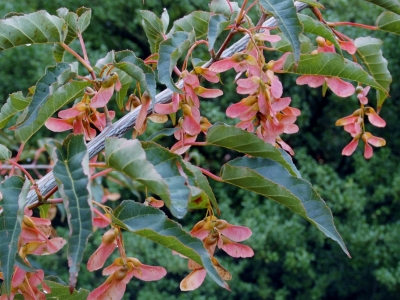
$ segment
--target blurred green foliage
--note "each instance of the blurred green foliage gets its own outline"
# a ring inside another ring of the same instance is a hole
[[[170,272],[162,281],[147,283],[134,279],[129,283],[125,299],[277,299],[396,299],[400,291],[400,174],[399,167],[400,131],[398,127],[399,106],[395,100],[400,97],[400,50],[397,36],[355,28],[337,28],[352,37],[371,35],[384,41],[382,52],[389,62],[389,69],[394,79],[389,97],[380,114],[387,122],[386,129],[371,128],[372,133],[386,138],[387,146],[376,151],[372,159],[365,162],[360,148],[352,157],[341,157],[341,150],[350,140],[349,135],[333,124],[338,118],[351,114],[359,104],[355,96],[349,99],[340,99],[328,92],[325,98],[321,97],[321,90],[296,85],[294,76],[282,76],[285,96],[291,96],[294,106],[301,109],[302,115],[299,119],[300,132],[286,139],[296,152],[295,161],[304,178],[313,184],[332,210],[338,228],[353,258],[347,258],[336,244],[326,238],[315,228],[287,209],[267,199],[233,187],[211,181],[222,212],[221,218],[233,223],[251,227],[253,235],[246,243],[254,249],[256,255],[250,259],[232,259],[219,252],[217,256],[222,264],[232,273],[231,292],[218,288],[209,278],[196,292],[182,293],[179,289],[179,281],[189,273],[185,260],[173,255],[167,250],[137,237],[126,238],[127,255],[138,257],[143,263],[163,266]],[[140,23],[140,9],[152,10],[159,16],[166,6],[172,21],[194,10],[207,8],[207,1],[146,0],[144,4],[140,1],[108,0],[82,0],[78,5],[92,8],[92,21],[84,36],[92,64],[110,50],[131,49],[144,59],[149,53],[149,47]],[[0,52],[1,70],[0,94],[5,102],[9,93],[26,89],[34,84],[44,71],[45,66],[52,63],[51,46],[22,47]],[[327,10],[323,13],[327,21],[352,21],[372,25],[381,10],[366,1],[322,0]],[[77,9],[77,2],[73,0],[35,1],[22,0],[15,2],[0,3],[0,16],[15,10],[27,13],[42,9],[54,14],[59,7],[66,7],[73,11]],[[224,96],[218,99],[203,101],[202,106],[204,115],[212,122],[224,120],[225,107],[241,99],[234,92],[235,87],[230,77],[224,79]],[[222,163],[238,154],[210,148],[195,149],[201,165],[217,173]],[[63,273],[62,278],[67,281],[67,261],[64,253],[54,256],[38,258],[35,267],[42,268],[50,275]],[[100,272],[88,273],[83,265],[77,286],[92,289],[105,279]],[[101,232],[97,231],[91,238],[86,254],[86,260],[101,242]],[[188,230],[203,216],[197,211],[183,220],[184,227]],[[26,148],[36,149],[39,145],[33,140]],[[65,236],[69,234],[60,225],[59,234]],[[125,191],[124,197],[136,197]],[[0,137],[12,134],[4,131]],[[374,97],[372,92],[370,100],[373,104]]]

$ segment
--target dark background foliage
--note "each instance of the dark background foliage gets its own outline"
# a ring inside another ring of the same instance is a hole
[[[351,114],[358,106],[356,96],[341,100],[328,91],[326,98],[321,96],[321,90],[295,85],[295,76],[283,76],[284,95],[292,97],[294,106],[301,108],[302,114],[298,121],[300,132],[285,139],[297,151],[294,159],[304,178],[312,183],[332,210],[337,226],[353,258],[347,258],[336,244],[322,235],[317,229],[284,207],[260,196],[219,183],[211,182],[222,211],[221,217],[232,223],[251,227],[253,234],[248,243],[255,251],[254,258],[238,260],[217,253],[222,263],[233,275],[230,292],[220,289],[209,279],[197,290],[190,293],[180,293],[179,282],[188,273],[186,262],[163,248],[136,237],[126,235],[128,254],[139,258],[144,263],[164,266],[169,274],[161,281],[148,283],[132,280],[127,289],[126,299],[350,299],[396,299],[400,291],[400,209],[400,190],[398,113],[400,109],[396,102],[399,97],[400,55],[398,36],[352,28],[338,28],[351,37],[372,35],[384,41],[382,50],[389,63],[389,69],[394,79],[389,97],[380,114],[387,122],[386,129],[371,128],[372,133],[386,138],[387,146],[376,151],[372,159],[365,162],[360,148],[352,157],[341,156],[341,150],[350,140],[348,134],[333,125],[338,118]],[[92,64],[110,50],[131,49],[144,59],[150,52],[141,23],[140,9],[147,9],[160,15],[163,8],[167,8],[172,21],[194,10],[207,9],[207,1],[146,0],[144,4],[140,0],[128,1],[123,0],[81,1],[68,0],[40,1],[0,1],[0,15],[15,11],[27,13],[43,9],[54,15],[57,8],[66,7],[74,12],[80,5],[92,8],[92,21],[84,36]],[[10,93],[20,90],[26,92],[44,72],[44,67],[53,63],[49,45],[14,48],[0,53],[0,93],[3,104]],[[366,1],[329,0],[320,2],[326,7],[325,18],[330,21],[353,21],[372,25],[381,10]],[[230,79],[225,79],[224,97],[202,102],[202,109],[211,122],[222,121],[227,122],[224,112],[228,105],[239,100]],[[213,148],[195,149],[200,164],[216,172],[223,161],[235,154]],[[67,260],[62,254],[58,256],[42,257],[35,263],[48,274],[60,274],[67,281]],[[100,272],[88,273],[83,265],[77,286],[92,289],[104,280]],[[25,147],[31,151],[24,157],[28,159],[41,144],[40,139],[49,135],[43,131]],[[101,232],[96,232],[90,240],[86,255],[86,260],[101,242]],[[188,215],[182,222],[188,230],[203,216],[197,212]],[[16,149],[11,133],[6,130],[0,132],[0,142]],[[58,229],[59,235],[68,235],[60,222]],[[137,197],[127,192],[123,192],[124,199]]]

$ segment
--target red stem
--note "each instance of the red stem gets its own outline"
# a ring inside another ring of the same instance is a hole
[[[113,171],[113,169],[111,168],[104,170],[96,174],[91,177],[92,180],[96,178],[107,174]]]
[[[360,27],[365,29],[374,30],[378,30],[380,29],[376,26],[373,26],[362,24],[350,22],[327,22],[327,25],[331,27],[342,26],[349,26]]]
[[[32,177],[27,170],[17,163],[12,160],[9,160],[9,164],[10,162],[13,166],[17,167],[26,175],[33,185],[35,184],[35,180]]]
[[[18,152],[14,160],[17,163],[22,153],[23,149],[25,145],[25,143],[22,143],[19,148]],[[13,167],[10,172],[9,175],[10,177],[13,176],[15,167],[13,164]]]
[[[98,163],[89,163],[90,168],[91,167],[104,168],[109,167],[105,164],[107,163],[100,162],[96,162]]]
[[[204,146],[208,145],[207,142],[185,142],[184,141],[183,146]]]
[[[224,182],[221,177],[217,176],[218,175],[213,174],[210,172],[200,167],[196,167],[199,169],[200,169],[203,174],[206,175],[211,178],[219,182]]]

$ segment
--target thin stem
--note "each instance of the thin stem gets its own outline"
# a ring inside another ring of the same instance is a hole
[[[196,167],[205,175],[206,175],[211,178],[219,182],[223,182],[222,178],[200,167]]]
[[[31,163],[33,164],[21,164],[20,166],[26,169],[30,169],[34,170],[39,169],[50,169],[54,166],[52,165],[38,165]],[[12,165],[2,165],[1,169],[11,169],[15,167]]]
[[[206,146],[208,145],[207,142],[185,142],[184,141],[183,146]]]
[[[18,152],[14,160],[17,163],[22,153],[23,149],[25,145],[25,143],[22,143],[19,148]],[[13,176],[14,171],[15,167],[14,164],[11,170],[9,175],[10,177]]]
[[[199,45],[202,44],[206,44],[208,47],[208,42],[204,40],[199,40],[201,41],[196,41],[190,48],[188,51],[183,64],[182,69],[183,70],[185,70],[187,67],[187,63],[189,59],[189,57],[192,53],[195,48]]]
[[[350,22],[327,22],[327,25],[330,27],[343,26],[347,26],[360,27],[365,29],[374,30],[379,30],[379,28],[377,26],[373,26],[362,24]]]
[[[113,169],[112,168],[108,168],[108,169],[102,171],[96,174],[91,177],[92,180],[98,177],[103,176],[113,171]]]
[[[109,166],[105,165],[107,164],[102,162],[98,162],[96,163],[89,163],[89,167],[103,168],[107,168]]]
[[[59,43],[64,49],[76,58],[77,58],[80,63],[88,70],[88,72],[92,74],[94,71],[92,67],[77,53],[67,45],[64,43]]]
[[[38,202],[28,206],[28,209],[31,210],[45,204],[56,204],[63,203],[63,199],[61,198],[55,198],[57,199],[52,199],[48,200],[45,202]]]
[[[245,10],[244,15],[247,15],[249,11],[258,1],[254,1],[254,2],[250,4],[248,8]]]
[[[14,166],[18,168],[26,175],[33,185],[35,184],[35,180],[32,177],[27,170],[17,163],[12,160],[9,160],[9,164],[10,163]]]
[[[43,201],[47,201],[58,189],[58,186],[55,186],[52,190],[47,193],[43,198]]]
[[[90,65],[90,64],[87,53],[86,48],[84,43],[83,38],[81,33],[78,33],[78,35],[79,41],[81,46],[85,61]]]
[[[104,106],[105,119],[106,123],[106,127],[108,127],[112,125],[112,123],[109,111],[107,107],[108,106]]]

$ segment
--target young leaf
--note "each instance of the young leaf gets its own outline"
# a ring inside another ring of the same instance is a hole
[[[163,12],[161,16],[161,20],[163,24],[163,32],[164,34],[167,30],[169,25],[170,20],[168,12],[166,8],[165,9],[164,7]]]
[[[227,3],[227,0],[212,0],[209,4],[210,11],[215,14],[221,14],[228,18],[230,18],[231,15],[240,11],[240,9],[237,2],[231,2]]]
[[[71,294],[69,287],[63,284],[56,282],[50,280],[46,277],[44,281],[45,284],[49,286],[51,290],[51,294],[46,294],[46,299],[49,300],[53,300],[51,299],[57,300],[61,299],[68,300],[86,300],[90,292],[87,290],[83,289],[79,289],[79,291],[75,290]]]
[[[163,23],[153,12],[145,10],[141,10],[140,13],[143,18],[142,23],[143,28],[150,45],[150,49],[152,54],[158,53],[160,43],[164,40],[163,35],[166,30]]]
[[[152,69],[148,66],[139,58],[137,58],[134,52],[127,50],[123,51],[115,52],[115,56],[113,64],[115,67],[123,71],[134,79],[139,82],[145,92],[147,90],[154,102],[156,94],[156,84],[155,75]]]
[[[0,263],[2,270],[4,281],[5,294],[10,295],[11,289],[11,284],[16,254],[18,251],[18,242],[21,231],[21,226],[20,222],[22,218],[19,211],[19,203],[18,203],[20,194],[24,193],[26,198],[27,191],[25,186],[23,191],[24,179],[20,177],[14,176],[6,179],[4,182],[0,183],[0,206],[2,207],[2,211],[0,214]]]
[[[230,149],[256,157],[269,158],[279,163],[294,176],[296,176],[296,172],[286,161],[279,150],[275,147],[258,138],[257,136],[239,128],[219,123],[212,126],[209,129],[206,136],[206,144],[218,146]]]
[[[382,41],[378,39],[370,37],[360,37],[362,38],[357,38],[354,42],[357,48],[356,54],[361,58],[361,61],[365,67],[376,81],[378,83],[389,92],[389,86],[392,81],[392,77],[387,67],[388,62],[383,56],[381,51]],[[382,106],[382,105],[387,97],[387,94],[377,89],[377,105],[378,111]]]
[[[380,30],[385,31],[399,35],[400,35],[400,15],[391,12],[385,11],[378,17],[376,21],[376,25]]]
[[[393,12],[397,14],[400,14],[400,3],[397,1],[399,0],[364,0],[371,3],[384,8]]]
[[[4,145],[0,144],[0,161],[5,161],[9,160],[12,156],[12,154],[10,150],[6,147]]]
[[[2,35],[0,39],[0,51],[22,45],[40,43],[52,43],[63,42],[67,31],[67,26],[61,18],[49,14],[45,11],[39,11],[30,14],[18,15],[5,19],[0,19],[0,31]]]
[[[169,37],[176,32],[181,31],[189,33],[194,31],[197,40],[205,39],[207,35],[208,31],[208,25],[210,20],[210,16],[211,16],[209,12],[199,11],[195,11],[184,17],[175,21],[173,26],[168,36]]]
[[[297,14],[296,8],[294,4],[293,0],[260,0],[260,3],[264,9],[268,11],[273,14],[277,21],[280,29],[290,42],[294,50],[294,57],[296,62],[298,62],[300,58],[300,43],[299,36],[303,30],[302,25],[299,20]]]
[[[193,31],[189,33],[185,32],[178,32],[174,33],[171,37],[164,41],[160,44],[159,53],[159,58],[157,66],[159,81],[164,84],[170,89],[174,92],[179,93],[183,93],[175,84],[171,76],[173,70],[176,64],[183,54],[185,54],[194,41],[195,35]]]
[[[29,104],[33,98],[29,97],[25,98],[22,93],[23,92],[17,92],[10,95],[6,102],[2,107],[0,113],[0,129],[4,128],[13,116],[19,112],[23,111]]]
[[[75,287],[78,274],[85,249],[87,245],[88,239],[92,232],[92,201],[90,185],[89,160],[85,141],[83,135],[75,135],[71,134],[64,140],[62,145],[57,142],[54,143],[54,150],[52,154],[52,159],[57,162],[52,170],[58,186],[58,190],[62,196],[63,202],[67,215],[70,232],[68,243],[68,260],[70,277],[69,282],[71,290]]]
[[[77,38],[78,34],[82,34],[88,26],[90,22],[91,16],[91,9],[83,7],[79,8],[76,13],[71,12],[65,7],[57,10],[57,15],[61,18],[67,23],[68,27],[68,32],[65,38],[64,43],[68,45],[76,38]],[[53,55],[57,63],[63,61],[65,49],[58,44],[55,44],[53,48]]]
[[[310,17],[306,15],[302,14],[298,14],[299,19],[303,25],[304,27],[304,32],[305,32],[317,35],[322,37],[334,44],[337,51],[342,55],[342,51],[338,42],[329,27],[322,23],[317,21]]]
[[[27,141],[36,131],[40,129],[49,117],[55,112],[70,102],[83,95],[85,88],[90,85],[90,82],[82,81],[70,81],[77,75],[77,64],[59,63],[56,66],[48,67],[44,76],[40,79],[36,85],[35,91],[32,100],[26,110],[27,115],[25,120],[21,123],[16,125],[16,137],[22,142]]]
[[[300,178],[293,176],[278,163],[272,160],[263,158],[256,158],[242,157],[229,162],[222,167],[221,172],[221,176],[224,181],[231,184],[254,192],[269,198],[287,207],[307,220],[314,225],[328,237],[337,242],[345,253],[350,257],[349,253],[340,235],[335,228],[331,211],[323,200],[312,187],[310,183]]]
[[[181,225],[168,219],[164,213],[158,209],[135,202],[130,200],[126,200],[121,203],[114,212],[113,218],[113,222],[119,226],[129,231],[153,241],[169,249],[177,252],[196,262],[204,267],[212,279],[219,285],[225,288],[229,287],[218,274],[211,261],[209,254],[203,245],[202,241],[192,236],[182,229]]]
[[[208,46],[209,51],[211,51],[214,47],[215,42],[218,37],[227,27],[230,23],[231,22],[227,18],[222,15],[212,15],[210,18],[207,37],[209,45]]]
[[[345,79],[356,81],[375,88],[387,93],[387,91],[372,77],[357,64],[349,60],[343,58],[340,54],[334,53],[320,53],[315,55],[307,54],[302,54],[296,69],[292,53],[288,55],[283,68],[284,71],[295,74],[307,75],[336,76]]]

